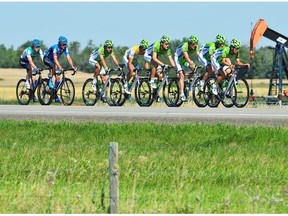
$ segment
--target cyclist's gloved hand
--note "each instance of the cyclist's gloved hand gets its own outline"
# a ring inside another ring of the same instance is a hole
[[[106,69],[105,67],[105,73],[108,74],[109,70],[108,66]]]
[[[122,71],[122,67],[118,66],[118,71]]]
[[[32,70],[32,75],[36,75],[38,71],[38,68],[37,67]]]

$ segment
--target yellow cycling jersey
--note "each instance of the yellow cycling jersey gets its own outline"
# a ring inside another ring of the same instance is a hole
[[[140,52],[139,47],[140,46],[137,45],[133,46],[129,49],[127,51],[127,56],[126,54],[127,58],[131,57],[136,58],[140,55],[139,52]]]

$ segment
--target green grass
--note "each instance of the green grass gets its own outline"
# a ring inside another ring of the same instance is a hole
[[[105,124],[83,123],[68,123],[60,122],[56,123],[1,120],[0,125],[1,144],[0,153],[0,213],[107,213],[109,206],[109,190],[108,155],[110,142],[119,142],[119,192],[120,196],[119,205],[120,213],[288,213],[288,165],[287,158],[288,128],[243,126],[192,124],[177,125],[145,124]]]

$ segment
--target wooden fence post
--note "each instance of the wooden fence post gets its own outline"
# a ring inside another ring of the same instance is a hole
[[[110,181],[110,213],[114,214],[118,214],[119,213],[118,210],[119,194],[118,175],[118,143],[114,142],[112,142],[110,144],[109,157],[109,161]]]

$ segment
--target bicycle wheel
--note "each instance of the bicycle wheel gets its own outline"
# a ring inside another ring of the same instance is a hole
[[[92,87],[93,78],[88,78],[84,83],[82,87],[82,96],[83,102],[84,102],[86,106],[94,106],[99,98],[97,92],[94,92],[93,88]]]
[[[234,93],[236,89],[234,91],[235,86],[233,85],[232,85],[229,90],[227,94],[228,95],[225,95],[225,91],[223,90],[222,90],[224,95],[223,96],[223,100],[222,98],[221,102],[223,105],[224,106],[227,108],[229,108],[233,107],[234,103],[231,96],[233,95],[233,91]]]
[[[40,83],[38,84],[37,93],[38,99],[40,104],[43,105],[50,105],[52,101],[52,99],[51,95],[53,94],[53,90],[50,90],[49,88],[49,84],[48,86],[49,80],[47,78],[43,78],[45,79],[42,79]]]
[[[117,78],[115,79],[111,79],[110,94],[110,99],[114,106],[122,106],[125,102],[126,98],[125,97],[124,86],[122,82],[118,79]]]
[[[163,89],[163,97],[165,104],[169,107],[178,107],[182,105],[183,101],[179,100],[179,94],[180,96],[179,90],[179,86],[178,84],[179,80],[180,79],[175,77],[171,79],[168,84],[166,83],[164,84]]]
[[[237,78],[236,81],[236,83],[234,83],[234,88],[235,92],[232,97],[233,102],[236,107],[239,108],[243,108],[248,103],[249,97],[249,86],[246,80],[247,79],[241,78]]]
[[[60,96],[61,100],[64,105],[69,106],[74,102],[75,94],[75,89],[74,84],[72,80],[68,78],[65,78],[64,82],[61,84],[60,89]]]
[[[17,84],[16,87],[16,94],[17,100],[20,105],[28,105],[30,102],[31,96],[32,96],[29,89],[26,88],[26,80],[24,79],[20,79]]]
[[[217,107],[218,107],[219,103],[220,103],[220,99],[218,95],[213,94],[212,89],[213,88],[212,85],[216,83],[216,79],[213,77],[211,77],[207,79],[204,85],[204,97],[206,102],[208,106],[212,108]]]
[[[140,83],[135,86],[135,99],[139,106],[144,107],[149,107],[153,103],[152,94],[152,90],[150,85],[149,80],[148,78],[141,78],[139,82]]]
[[[205,98],[204,91],[204,86],[202,90],[201,87],[200,81],[202,80],[198,77],[194,79],[197,79],[195,80],[194,80],[192,86],[192,90],[193,100],[195,104],[199,107],[206,107],[207,105]]]

